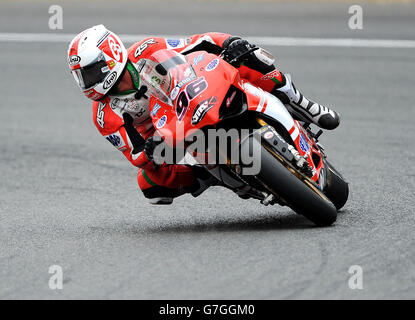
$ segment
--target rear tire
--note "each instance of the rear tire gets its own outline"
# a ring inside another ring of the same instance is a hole
[[[323,194],[319,195],[316,191],[313,190],[293,174],[278,160],[267,150],[261,146],[261,167],[260,172],[257,176],[262,182],[278,196],[282,198],[295,212],[304,216],[318,226],[327,226],[331,225],[336,221],[337,215],[337,211],[335,207]]]

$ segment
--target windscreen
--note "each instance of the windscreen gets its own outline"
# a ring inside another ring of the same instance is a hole
[[[191,65],[186,60],[184,56],[176,52],[169,50],[160,50],[152,55],[152,60],[148,59],[142,59],[139,64],[138,67],[143,83],[148,87],[148,92],[163,102],[173,106],[173,103],[181,86],[196,78],[196,75]]]

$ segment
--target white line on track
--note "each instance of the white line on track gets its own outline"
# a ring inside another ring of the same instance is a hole
[[[373,48],[415,48],[415,40],[379,39],[324,38],[289,37],[252,37],[244,37],[252,43],[263,46],[295,46],[318,47],[350,47]],[[0,33],[0,42],[58,42],[69,43],[76,34],[58,33]],[[135,35],[129,34],[119,34],[120,38],[127,43],[132,43],[148,37],[154,37],[154,36],[170,38],[183,38],[188,37],[183,35],[147,35],[139,34]]]

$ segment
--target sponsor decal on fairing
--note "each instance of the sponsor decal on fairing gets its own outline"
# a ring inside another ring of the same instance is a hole
[[[219,59],[217,58],[213,60],[206,66],[205,70],[209,72],[210,71],[214,70],[218,65],[219,63]]]
[[[192,75],[189,77],[184,79],[177,84],[176,87],[180,88],[182,87],[186,84],[195,79],[196,79],[196,76]]]
[[[172,90],[170,94],[170,99],[174,101],[177,97],[179,93],[181,88],[188,83],[197,78],[196,77],[193,73],[190,77],[184,79],[177,84]]]
[[[184,74],[183,72],[184,77],[188,77],[192,74],[192,70],[189,68],[187,68],[184,72]]]
[[[204,59],[204,53],[201,54],[194,58],[193,65],[195,66]]]
[[[175,100],[176,99],[178,94],[180,90],[181,89],[177,86],[171,91],[170,96],[171,100]]]
[[[306,138],[303,134],[300,134],[299,141],[299,143],[301,150],[307,153],[311,152],[310,151],[310,148],[308,142]]]
[[[156,116],[157,113],[161,107],[157,102],[154,106],[152,111],[151,114],[153,117]]]
[[[234,91],[231,96],[226,99],[226,107],[229,107],[231,104],[236,94],[236,91]]]
[[[199,123],[210,109],[212,108],[217,100],[217,96],[213,96],[203,101],[197,105],[193,112],[191,123],[193,125],[195,125]]]
[[[163,115],[159,120],[157,123],[156,127],[158,128],[156,129],[159,129],[163,127],[164,127],[165,123],[166,125],[167,120],[167,116],[165,115]]]

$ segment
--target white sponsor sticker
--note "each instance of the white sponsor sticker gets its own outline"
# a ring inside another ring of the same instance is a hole
[[[165,115],[163,115],[159,120],[156,126],[158,130],[159,129],[162,128],[166,124],[167,120],[167,116]]]
[[[175,100],[180,90],[180,88],[176,86],[171,92],[170,96],[171,100]]]
[[[219,64],[219,59],[215,58],[217,59],[212,60],[206,67],[205,70],[207,71],[211,71],[215,69],[216,69],[216,68]]]
[[[271,139],[274,135],[275,134],[271,131],[269,131],[265,133],[264,136],[265,139]]]

